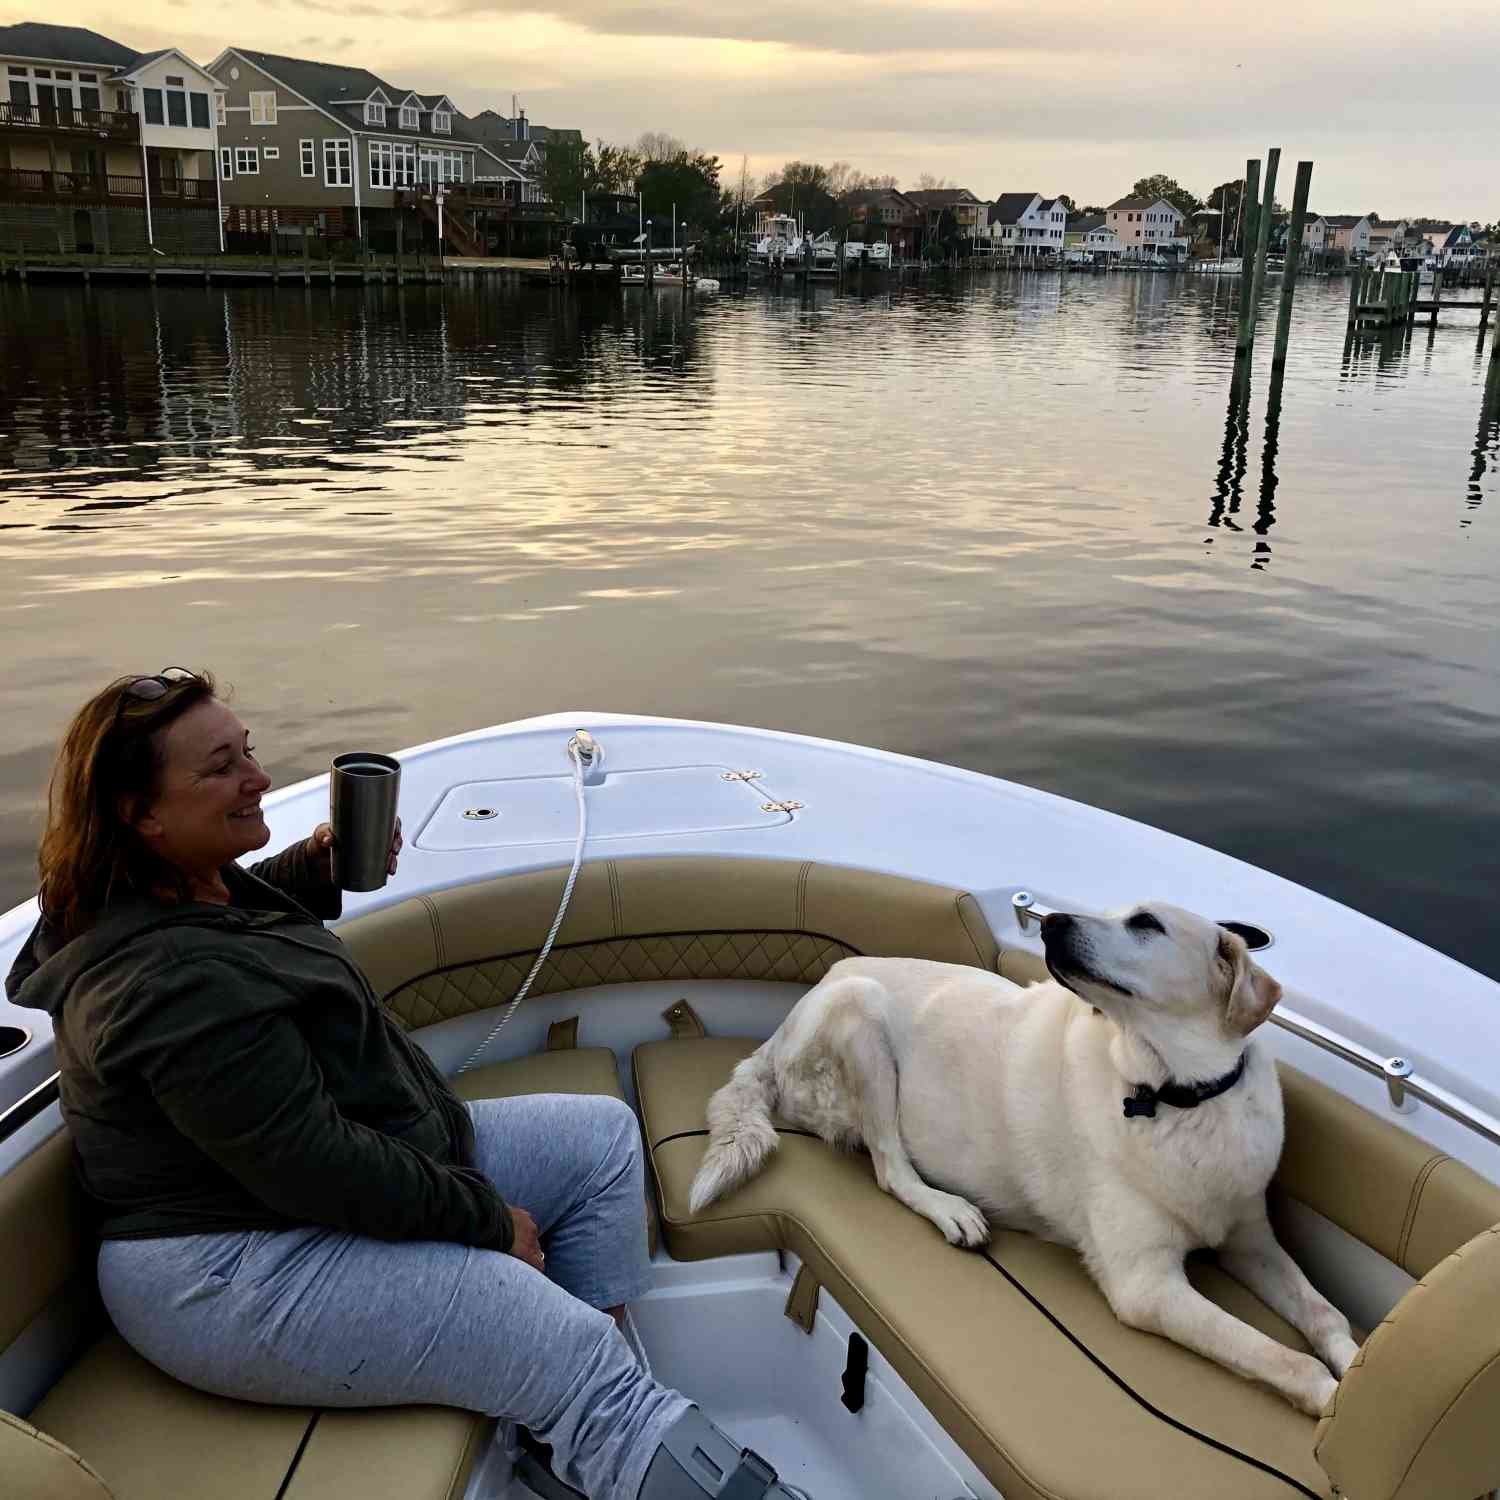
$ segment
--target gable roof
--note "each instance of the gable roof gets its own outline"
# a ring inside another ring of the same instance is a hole
[[[1444,241],[1444,248],[1453,247],[1465,240],[1472,238],[1468,225],[1463,224],[1456,224],[1449,232]]]
[[[1041,196],[1034,192],[1011,192],[1000,194],[990,206],[989,219],[990,224],[1015,224]]]
[[[399,123],[389,123],[384,127],[366,127],[364,120],[364,103],[379,91],[389,100],[416,97],[420,106],[418,135],[434,136],[430,120],[436,105],[443,104],[452,114],[452,130],[436,138],[471,145],[480,143],[477,137],[463,126],[464,119],[445,94],[421,95],[395,86],[366,69],[232,47],[233,52],[358,133],[375,129],[384,134],[401,134]]]
[[[971,191],[965,188],[944,188],[924,190],[906,190],[904,196],[922,208],[944,208],[959,204],[975,203],[979,201]]]
[[[1112,228],[1108,228],[1103,214],[1094,214],[1083,217],[1074,223],[1071,232],[1076,233],[1089,233],[1106,229],[1109,234],[1115,232]]]
[[[131,66],[142,56],[134,50],[87,28],[35,22],[24,22],[0,28],[0,55],[21,57],[60,62],[73,62],[117,69]]]
[[[1335,228],[1350,228],[1368,220],[1368,215],[1329,215],[1324,222]]]
[[[1179,218],[1185,217],[1181,211],[1163,197],[1128,196],[1108,205],[1108,211],[1134,211],[1147,210],[1160,206],[1164,207]]]

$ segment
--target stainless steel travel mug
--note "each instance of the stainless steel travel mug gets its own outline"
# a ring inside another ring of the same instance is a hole
[[[340,754],[332,759],[330,781],[330,821],[333,832],[332,865],[335,884],[345,890],[360,892],[378,890],[388,880],[388,863],[394,835],[400,782],[400,763],[381,753],[357,751]]]

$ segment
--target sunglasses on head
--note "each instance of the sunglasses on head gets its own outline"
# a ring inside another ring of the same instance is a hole
[[[173,687],[197,679],[197,674],[191,670],[179,667],[168,667],[156,674],[137,678],[127,684],[122,691],[119,701],[122,705],[126,698],[142,702],[158,701],[167,695]]]

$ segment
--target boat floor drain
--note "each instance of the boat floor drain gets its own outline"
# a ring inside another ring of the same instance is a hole
[[[498,809],[484,807],[464,809],[462,816],[469,820],[489,820],[498,816]]]

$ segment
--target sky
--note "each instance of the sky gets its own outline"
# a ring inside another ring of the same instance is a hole
[[[725,184],[739,179],[742,160],[761,178],[788,160],[845,161],[868,173],[892,173],[907,187],[927,172],[992,199],[1004,190],[1070,194],[1078,203],[1108,204],[1142,176],[1163,171],[1199,195],[1243,173],[1246,157],[1283,148],[1282,201],[1289,203],[1297,159],[1314,160],[1312,206],[1317,212],[1500,219],[1495,100],[1500,52],[1500,8],[1490,0],[1453,0],[1439,8],[1395,0],[1046,0],[1046,4],[972,0],[535,0],[525,7],[503,0],[246,0],[229,10],[194,0],[132,0],[125,13],[92,0],[58,0],[45,11],[10,16],[86,26],[142,50],[174,44],[202,63],[232,44],[366,67],[402,88],[448,93],[467,114],[489,106],[508,114],[513,93],[535,123],[580,127],[589,139],[628,143],[645,130],[663,130],[723,158]]]

